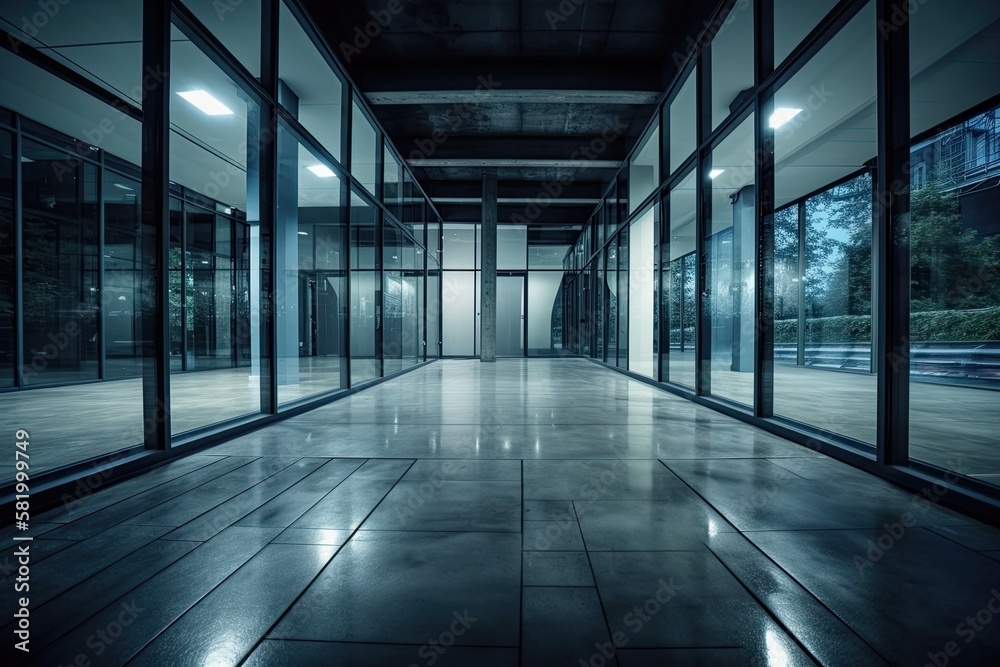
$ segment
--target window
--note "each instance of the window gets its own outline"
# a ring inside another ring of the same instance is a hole
[[[674,173],[695,150],[697,146],[697,114],[696,71],[692,70],[687,76],[670,105],[669,117],[670,125],[670,173]]]
[[[630,162],[630,176],[629,180],[630,188],[631,213],[659,186],[660,180],[659,168],[660,152],[659,128],[655,128],[645,140]]]
[[[669,241],[662,246],[667,254],[664,263],[668,278],[665,296],[667,300],[669,349],[667,378],[670,382],[694,388],[696,371],[695,349],[697,313],[695,300],[697,287],[696,274],[697,261],[696,254],[696,177],[693,170],[671,190],[669,200]]]
[[[14,143],[12,133],[0,129],[0,387],[12,387],[15,383],[15,368],[16,346],[15,330],[16,324],[14,305],[16,296],[15,271],[14,198]]]
[[[712,129],[716,128],[729,116],[734,108],[745,101],[745,94],[752,91],[754,86],[754,0],[742,0],[734,5],[729,14],[722,22],[711,46],[711,85]]]
[[[351,382],[352,386],[381,376],[381,361],[377,348],[378,322],[380,316],[378,300],[380,291],[377,261],[377,211],[357,193],[352,192],[350,226],[351,250]]]
[[[378,135],[371,122],[356,102],[352,104],[353,112],[351,163],[351,174],[372,194],[376,194],[376,155],[378,140]]]

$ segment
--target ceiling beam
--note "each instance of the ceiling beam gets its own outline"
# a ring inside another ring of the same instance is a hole
[[[658,59],[559,59],[475,58],[428,60],[413,58],[403,62],[398,59],[356,61],[352,74],[361,89],[370,95],[377,92],[436,91],[502,90],[643,91],[663,91],[663,63]]]
[[[432,169],[437,168],[510,168],[575,169],[619,169],[624,162],[616,160],[557,159],[550,160],[508,159],[417,159],[408,161],[411,167]]]
[[[591,90],[531,90],[499,89],[493,90],[480,89],[476,90],[419,90],[371,92],[365,95],[371,105],[449,105],[472,104],[547,104],[628,105],[655,105],[660,99],[663,93],[656,91]]]
[[[479,135],[443,136],[444,141],[434,142],[426,136],[406,136],[392,135],[392,142],[404,156],[443,159],[490,159],[494,158],[539,160],[568,158],[581,155],[596,140],[594,135],[537,135],[533,136],[523,135],[483,134]],[[628,141],[620,139],[609,143],[605,143],[601,158],[622,161],[627,157]],[[433,151],[428,150],[428,142],[432,142]]]
[[[478,200],[482,194],[482,180],[430,180],[425,183],[425,191],[432,200],[448,198]],[[498,183],[499,197],[509,199],[533,199],[538,197],[541,187],[537,181],[514,181],[502,180]],[[604,193],[604,186],[603,182],[587,181],[578,181],[562,184],[562,197],[573,199],[600,200]]]

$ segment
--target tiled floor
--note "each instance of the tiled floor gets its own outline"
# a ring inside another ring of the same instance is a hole
[[[31,580],[31,657],[15,654],[10,640],[3,643],[3,664],[184,665],[621,665],[995,665],[1000,652],[1000,532],[816,453],[581,360],[502,360],[495,365],[463,360],[434,364],[322,408],[164,466],[35,518]],[[0,553],[6,592],[15,578],[13,548]],[[4,594],[4,619],[12,619],[14,601]]]

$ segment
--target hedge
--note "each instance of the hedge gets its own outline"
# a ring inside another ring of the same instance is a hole
[[[959,311],[940,311],[912,313],[910,339],[914,342],[963,342],[1000,340],[1000,307]],[[867,316],[841,316],[807,320],[806,343],[862,343],[871,341],[871,318]],[[798,320],[783,320],[775,322],[775,344],[796,344]]]

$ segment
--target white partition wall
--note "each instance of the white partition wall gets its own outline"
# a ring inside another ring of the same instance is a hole
[[[654,312],[655,284],[656,276],[654,270],[655,230],[657,217],[655,208],[651,208],[631,224],[629,238],[629,348],[629,370],[656,379],[656,358],[654,352],[654,335],[655,331]]]

